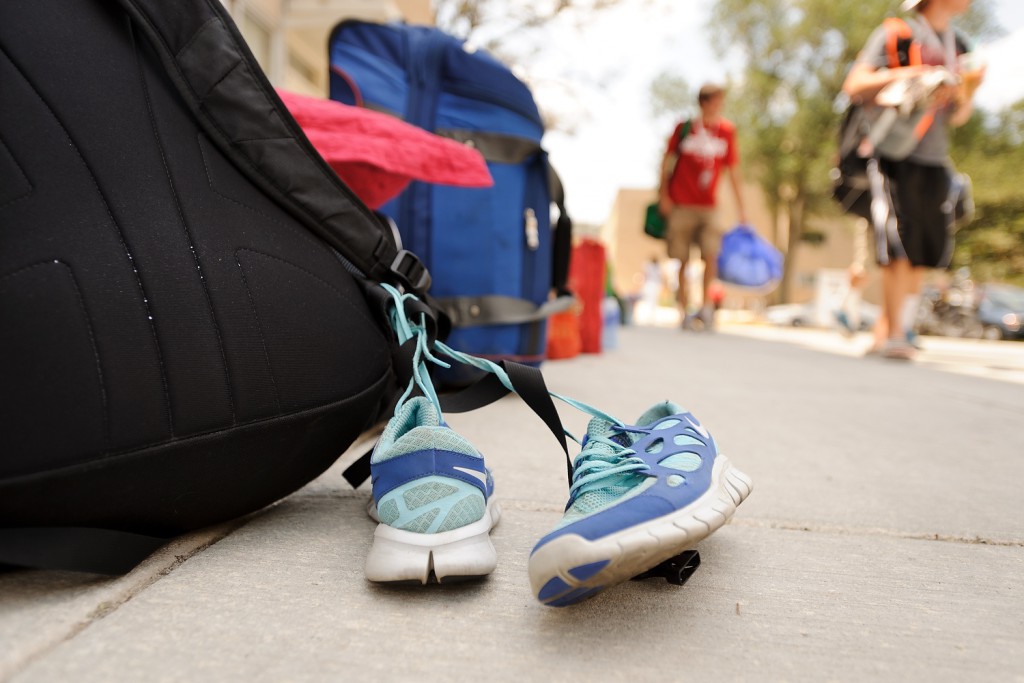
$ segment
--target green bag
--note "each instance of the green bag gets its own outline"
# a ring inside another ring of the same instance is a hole
[[[675,153],[667,155],[664,161],[662,171],[662,184],[669,182],[675,171],[679,156],[679,146],[683,139],[691,133],[692,123],[689,119],[678,125],[674,132],[671,147],[675,149]],[[644,230],[646,234],[657,239],[664,239],[666,228],[665,217],[659,212],[659,206],[657,202],[647,205],[644,226]]]
[[[645,233],[650,236],[659,239],[664,239],[666,226],[664,217],[660,214],[658,202],[647,205],[644,226]]]

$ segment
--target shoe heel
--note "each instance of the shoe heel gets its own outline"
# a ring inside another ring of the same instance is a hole
[[[486,532],[476,536],[432,549],[431,557],[433,573],[439,582],[443,583],[477,578],[488,575],[496,569],[497,559],[495,548]]]
[[[366,558],[365,571],[366,578],[372,582],[385,583],[404,583],[427,584],[431,569],[431,548],[413,545],[383,537],[378,532],[374,538],[373,544]],[[379,525],[378,531],[388,528],[384,525]]]
[[[381,583],[428,583],[432,574],[438,582],[449,582],[486,576],[495,570],[497,562],[496,552],[488,534],[500,516],[500,509],[493,499],[482,519],[464,527],[437,534],[424,534],[396,529],[381,523],[376,529],[372,546],[366,560],[365,575],[369,581]]]

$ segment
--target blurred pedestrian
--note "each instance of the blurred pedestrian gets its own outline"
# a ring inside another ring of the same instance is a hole
[[[836,320],[844,336],[851,337],[862,327],[861,312],[863,301],[863,289],[867,280],[866,270],[860,263],[854,262],[848,268],[846,273],[847,281],[847,287],[839,307],[835,314]]]
[[[905,332],[912,327],[919,303],[922,278],[925,269],[947,267],[952,256],[954,210],[950,198],[952,166],[948,153],[948,127],[965,124],[972,112],[972,95],[984,76],[984,68],[966,68],[967,42],[952,28],[951,19],[968,11],[971,0],[906,0],[902,5],[911,34],[903,49],[889,26],[881,26],[872,33],[846,79],[842,90],[854,101],[872,103],[881,90],[900,80],[935,76],[943,69],[946,82],[935,89],[925,106],[927,110],[914,133],[918,137],[916,146],[907,158],[897,162],[883,157],[878,161],[876,174],[881,176],[873,189],[873,225],[879,247],[876,254],[883,276],[883,312],[888,338],[879,350],[885,358],[910,359],[916,353]],[[899,67],[891,64],[897,56]]]
[[[664,287],[664,277],[657,257],[652,255],[648,262],[644,265],[642,291],[641,298],[651,307],[652,311],[657,307]]]
[[[685,267],[680,268],[676,295],[683,328],[691,328],[695,316],[706,330],[713,327],[714,307],[707,294],[717,275],[717,257],[721,244],[723,229],[716,216],[716,189],[719,176],[723,168],[728,173],[734,193],[741,223],[746,222],[738,163],[739,159],[735,126],[722,115],[726,91],[719,85],[705,84],[700,88],[698,96],[699,116],[678,123],[668,142],[663,160],[659,196],[659,208],[667,223],[666,240],[668,257],[678,259],[684,266],[689,259],[691,245],[697,244],[704,266],[703,285],[705,294],[700,312],[688,312]]]

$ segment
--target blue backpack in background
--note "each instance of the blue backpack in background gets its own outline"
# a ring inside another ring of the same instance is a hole
[[[783,256],[777,249],[748,226],[738,225],[724,235],[720,252],[718,256],[718,278],[724,282],[745,287],[762,288],[772,285],[781,279],[783,270]]]
[[[483,155],[494,180],[493,188],[473,189],[415,182],[380,210],[396,222],[404,248],[416,254],[430,270],[433,280],[431,293],[452,319],[453,329],[447,342],[454,348],[493,360],[506,359],[536,365],[545,358],[547,316],[571,304],[570,296],[549,303],[550,291],[565,295],[572,227],[562,203],[561,188],[540,143],[545,128],[530,90],[504,64],[436,28],[395,23],[383,24],[346,20],[335,27],[329,39],[330,99],[383,111],[436,134],[473,147]],[[560,213],[556,229],[552,231],[551,202],[556,201]],[[466,383],[455,377],[445,377],[451,384]]]

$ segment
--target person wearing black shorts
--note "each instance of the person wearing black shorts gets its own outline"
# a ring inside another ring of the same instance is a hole
[[[883,282],[883,318],[888,338],[879,350],[886,358],[911,359],[916,349],[906,339],[920,300],[921,281],[926,268],[947,268],[953,255],[953,202],[950,197],[952,166],[949,156],[948,127],[965,124],[972,112],[971,96],[983,77],[983,70],[966,70],[961,56],[969,51],[964,40],[954,31],[950,20],[968,11],[971,0],[906,0],[902,5],[911,34],[909,53],[914,53],[916,63],[892,68],[891,28],[879,27],[870,37],[844,82],[843,91],[854,101],[871,102],[884,87],[900,79],[923,75],[937,69],[947,69],[960,77],[960,85],[941,85],[934,94],[927,115],[930,125],[922,126],[917,145],[907,158],[897,161],[880,158],[875,169],[869,161],[873,200],[882,211],[873,211],[876,259],[881,267]]]
[[[908,160],[893,162],[881,160],[880,171],[887,185],[886,194],[896,218],[897,231],[894,239],[886,239],[888,261],[904,259],[914,268],[947,268],[951,260],[954,243],[952,206],[946,201],[951,189],[951,176],[948,166],[923,164]]]

